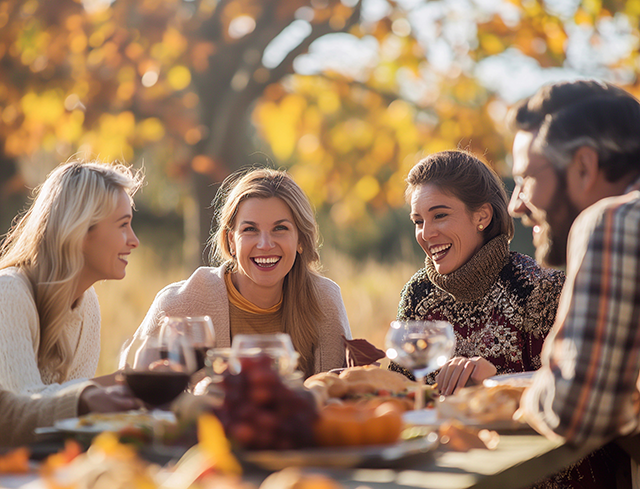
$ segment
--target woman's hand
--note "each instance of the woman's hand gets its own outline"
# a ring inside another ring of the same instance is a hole
[[[83,390],[78,402],[78,416],[92,412],[112,412],[133,410],[141,408],[144,406],[143,402],[135,398],[127,386],[123,385],[117,385],[104,388],[92,385]]]
[[[443,366],[436,377],[436,381],[442,395],[448,395],[453,394],[459,389],[469,384],[479,384],[485,379],[495,375],[497,371],[495,366],[485,359],[481,357],[474,357],[470,358],[462,357],[454,357]]]
[[[120,379],[121,375],[121,371],[116,371],[114,373],[97,377],[92,378],[91,381],[103,387],[107,387],[123,383]]]

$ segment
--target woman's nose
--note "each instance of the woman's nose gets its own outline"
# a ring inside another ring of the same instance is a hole
[[[140,243],[133,229],[131,229],[128,240],[128,245],[132,248],[136,248],[138,247]]]
[[[436,229],[434,227],[430,226],[423,226],[421,230],[420,231],[420,237],[424,242],[428,241],[433,238],[434,238],[437,233]]]
[[[272,242],[271,235],[267,232],[265,232],[260,234],[260,236],[258,244],[258,248],[263,249],[268,249],[273,247]]]

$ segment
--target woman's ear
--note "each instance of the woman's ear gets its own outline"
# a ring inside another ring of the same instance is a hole
[[[235,248],[233,232],[231,231],[226,231],[226,238],[229,250],[231,255],[235,257],[236,252]]]
[[[493,207],[488,203],[484,203],[475,213],[476,222],[475,223],[477,227],[481,227],[481,229],[486,229],[491,222],[493,215]]]

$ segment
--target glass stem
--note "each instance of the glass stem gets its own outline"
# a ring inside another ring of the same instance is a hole
[[[415,396],[415,404],[414,409],[419,410],[424,409],[425,405],[424,388],[423,389],[424,381],[424,376],[419,377],[414,375],[416,379],[417,384],[417,388]]]

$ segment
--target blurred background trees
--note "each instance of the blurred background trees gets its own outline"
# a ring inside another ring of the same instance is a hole
[[[99,373],[112,372],[120,345],[137,327],[158,290],[170,282],[184,278],[205,259],[202,252],[213,214],[209,206],[219,182],[237,167],[258,163],[287,168],[315,203],[324,241],[322,256],[326,274],[341,286],[353,333],[381,346],[390,320],[394,319],[401,288],[425,258],[415,243],[403,196],[405,176],[411,166],[427,153],[459,147],[472,150],[504,175],[507,188],[510,138],[503,125],[508,106],[550,81],[587,76],[615,82],[638,94],[640,1],[613,0],[0,0],[0,235],[26,201],[29,192],[56,165],[74,155],[145,166],[148,184],[136,198],[138,211],[133,224],[143,244],[132,257],[126,280],[97,284],[104,325]],[[531,254],[530,232],[518,228],[511,248]]]
[[[0,197],[2,230],[25,200],[25,187],[36,186],[55,165],[75,154],[107,160],[117,159],[146,167],[149,183],[140,200],[138,226],[156,228],[162,224],[166,232],[153,238],[153,245],[184,246],[181,258],[191,269],[199,264],[212,217],[209,206],[218,183],[233,170],[247,164],[265,163],[288,168],[316,205],[326,244],[358,257],[394,258],[413,251],[412,234],[403,198],[404,175],[421,156],[439,150],[460,147],[472,150],[504,174],[510,145],[503,126],[507,106],[550,80],[594,75],[636,90],[639,3],[619,0],[402,0],[2,0],[0,4]],[[527,236],[519,232],[516,247],[526,247]]]

